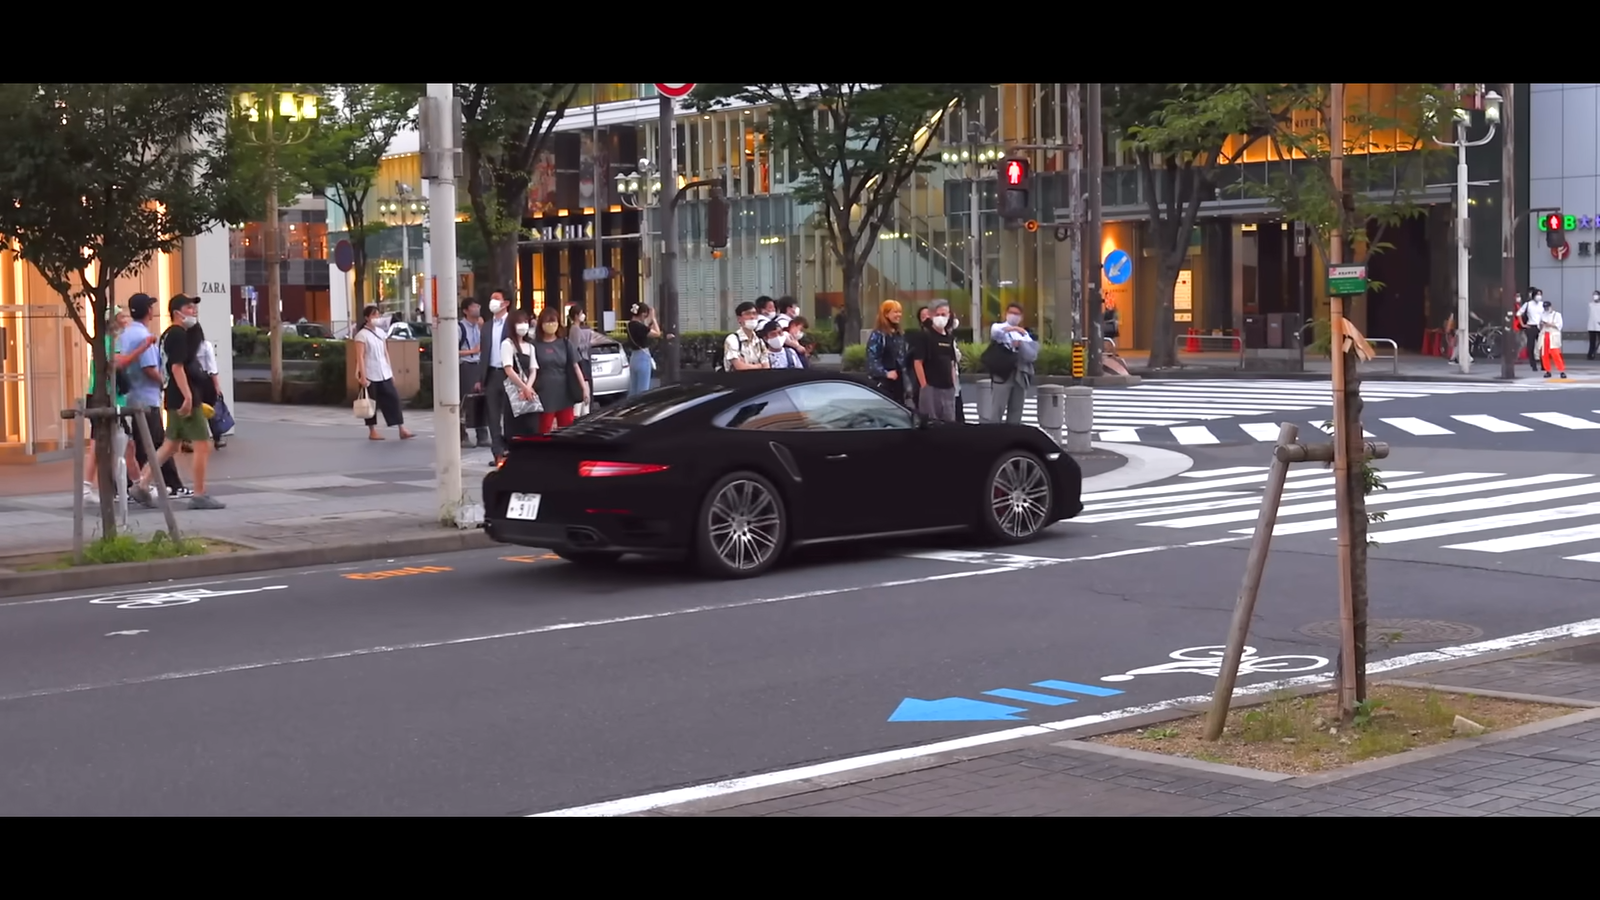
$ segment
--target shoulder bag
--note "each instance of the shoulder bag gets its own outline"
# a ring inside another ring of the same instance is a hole
[[[502,384],[507,395],[513,419],[526,415],[543,412],[543,408],[536,393],[531,400],[523,397],[520,387],[514,380],[506,379]],[[524,361],[526,355],[520,352],[514,352],[512,361],[513,369],[526,381],[530,380]]]

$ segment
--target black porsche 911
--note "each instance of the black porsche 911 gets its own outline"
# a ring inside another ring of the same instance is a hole
[[[573,563],[604,564],[629,554],[692,560],[707,574],[731,579],[759,575],[777,563],[787,548],[827,542],[903,538],[966,529],[1003,544],[1025,541],[1081,511],[1081,468],[1052,438],[1034,426],[927,422],[865,384],[844,375],[797,370],[721,373],[709,381],[660,387],[614,405],[548,435],[515,439],[502,467],[486,476],[483,485],[486,532],[499,542],[546,549]]]

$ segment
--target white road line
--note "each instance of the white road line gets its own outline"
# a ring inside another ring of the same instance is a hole
[[[1259,441],[1275,441],[1280,433],[1281,425],[1272,423],[1245,423],[1238,426],[1253,439]]]
[[[1570,430],[1587,430],[1600,429],[1600,423],[1556,412],[1521,413],[1525,417]]]
[[[1515,534],[1510,536],[1450,545],[1446,545],[1443,549],[1450,549],[1497,553],[1522,551],[1534,547],[1542,547],[1600,539],[1600,523],[1527,534]]]
[[[1534,429],[1518,424],[1506,421],[1490,415],[1472,414],[1474,415],[1452,415],[1452,418],[1462,423],[1495,433],[1507,433],[1530,432]]]
[[[1459,473],[1422,479],[1396,486],[1402,488],[1415,484],[1444,484],[1452,486],[1409,491],[1384,491],[1375,493],[1367,498],[1368,506],[1373,506],[1427,499],[1456,496],[1460,494],[1499,489],[1510,485],[1505,482],[1494,481],[1462,485],[1457,482],[1496,477],[1493,473]],[[1250,520],[1258,517],[1258,510],[1163,520],[1143,525],[1174,528],[1190,528]],[[1278,515],[1283,517],[1330,511],[1336,509],[1336,500],[1281,506]],[[1551,476],[1534,476],[1536,485],[1564,479]],[[1588,476],[1566,476],[1570,478],[1579,478]]]
[[[1518,528],[1538,526],[1556,520],[1587,517],[1600,514],[1600,503],[1588,503],[1548,509],[1541,509],[1481,518],[1419,526],[1385,532],[1374,530],[1369,536],[1381,543],[1394,543],[1435,538],[1505,528]],[[1523,543],[1523,548],[1542,547],[1540,543]],[[1524,541],[1532,541],[1534,535],[1521,536]]]
[[[1569,561],[1590,562],[1595,562],[1600,563],[1600,552],[1564,557],[1564,559]]]
[[[1184,484],[1174,484],[1151,487],[1144,487],[1085,494],[1080,498],[1086,505],[1100,501],[1136,497],[1154,496],[1212,489],[1230,486],[1265,483],[1268,473],[1263,473],[1200,481]],[[1313,476],[1323,473],[1313,469],[1290,470],[1287,477],[1292,479]]]
[[[1145,547],[1064,559],[1030,558],[1033,562],[1026,566],[998,566],[854,586],[826,589],[657,612],[573,622],[565,622],[514,631],[443,640],[415,642],[174,672],[111,681],[88,683],[0,695],[0,702],[55,696],[114,688],[182,680],[295,665],[505,640],[551,633],[670,618],[694,614],[752,607],[785,602],[933,583],[973,577],[1014,573],[1045,564],[1054,565],[1099,561],[1166,551],[1236,542],[1238,538],[1229,537],[1184,543]]]
[[[1247,466],[1184,473],[1181,477],[1188,478],[1197,478],[1218,477],[1248,473],[1262,472],[1267,471],[1267,467],[1253,466]]]
[[[1600,493],[1600,482],[1517,494],[1501,495],[1442,504],[1432,504],[1386,511],[1385,522],[1437,516],[1461,512],[1476,512],[1506,506],[1517,506],[1554,501]],[[1330,518],[1296,523],[1281,523],[1274,528],[1274,536],[1308,533],[1333,529],[1337,527],[1336,519]],[[1540,482],[1533,479],[1518,479],[1499,483],[1499,487],[1507,488]],[[1375,529],[1371,539],[1381,541],[1384,533]],[[1383,496],[1381,492],[1368,498],[1369,505]],[[1253,529],[1242,529],[1229,532],[1236,534],[1253,533]],[[1541,476],[1543,481],[1557,480],[1548,476]],[[1591,476],[1580,475],[1571,477],[1583,478]]]
[[[1381,418],[1380,421],[1413,435],[1426,436],[1452,435],[1454,432],[1419,418],[1409,417],[1395,417],[1393,418]]]
[[[314,573],[308,571],[266,576],[255,576],[194,582],[180,581],[161,581],[124,587],[117,590],[28,600],[0,602],[0,608],[63,602],[78,600],[94,600],[136,593],[177,590],[218,585],[261,581]]]
[[[1116,443],[1141,443],[1137,430],[1127,429],[1115,429],[1096,433],[1102,442]]]
[[[1221,442],[1205,426],[1190,426],[1186,427],[1172,427],[1170,430],[1175,440],[1184,445],[1217,444]]]
[[[1334,430],[1332,426],[1325,426],[1322,421],[1314,421],[1309,423],[1316,429],[1330,436],[1334,434]],[[1362,434],[1364,438],[1373,438],[1376,436],[1373,433],[1363,430]]]
[[[535,814],[529,817],[615,817],[731,795],[753,790],[791,784],[917,758],[1118,721],[1141,715],[1210,703],[1210,693],[1179,698],[1070,719],[1008,729],[923,745],[841,759],[828,762]],[[1600,635],[1600,618],[1546,629],[1370,662],[1366,669],[1369,676],[1423,664],[1448,662],[1532,646],[1550,641]],[[1235,688],[1235,699],[1261,695],[1305,685],[1330,683],[1332,675],[1310,675]]]

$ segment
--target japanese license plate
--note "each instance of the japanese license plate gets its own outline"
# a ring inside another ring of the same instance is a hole
[[[541,501],[541,494],[512,493],[509,499],[506,514],[508,519],[525,520],[536,520],[538,515]]]

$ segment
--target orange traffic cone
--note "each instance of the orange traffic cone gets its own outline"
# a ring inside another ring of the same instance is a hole
[[[1186,352],[1195,353],[1200,352],[1200,342],[1195,328],[1191,327],[1187,331],[1188,338],[1186,344]]]

